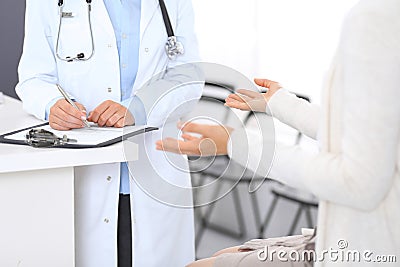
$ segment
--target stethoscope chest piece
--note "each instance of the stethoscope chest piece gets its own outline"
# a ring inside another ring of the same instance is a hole
[[[165,47],[166,53],[167,55],[170,60],[175,60],[179,55],[183,55],[185,51],[184,52],[184,48],[181,42],[178,42],[175,36],[169,36]]]
[[[25,142],[31,146],[38,148],[45,148],[65,145],[69,143],[76,143],[77,141],[78,140],[68,138],[65,134],[62,138],[61,138],[57,136],[53,133],[49,131],[42,129],[32,129],[26,134],[26,138]]]
[[[169,16],[164,0],[159,0],[159,3],[163,19],[168,37],[165,47],[165,50],[167,55],[170,60],[174,60],[179,56],[184,54],[184,47],[182,43],[177,41]]]

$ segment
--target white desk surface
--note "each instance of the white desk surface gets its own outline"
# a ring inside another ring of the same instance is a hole
[[[124,145],[120,143],[106,147],[90,149],[62,149],[58,148],[44,149],[34,148],[27,146],[18,145],[0,144],[0,173],[24,171],[65,167],[92,165],[108,163],[120,162],[137,160],[138,149],[137,145],[131,142],[126,142]],[[0,134],[2,134],[42,123],[44,123],[23,111],[21,102],[5,95],[4,101],[0,106]],[[129,146],[130,155],[125,155],[124,150]]]

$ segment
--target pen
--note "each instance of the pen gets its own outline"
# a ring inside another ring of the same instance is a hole
[[[81,111],[78,107],[71,99],[68,95],[59,84],[56,84],[57,87],[60,92],[68,103],[72,105],[73,107],[79,111]],[[83,119],[82,120],[86,127],[90,128],[90,124],[89,124],[86,119],[87,118]]]

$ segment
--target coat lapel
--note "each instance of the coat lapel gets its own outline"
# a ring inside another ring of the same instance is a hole
[[[140,39],[142,40],[144,32],[145,32],[159,5],[159,4],[158,0],[142,0],[142,4],[141,9],[142,9],[141,13],[140,32]]]
[[[95,26],[98,27],[102,30],[106,32],[106,34],[115,39],[115,35],[111,20],[108,14],[108,12],[103,0],[99,1],[93,1],[91,14],[93,18],[93,25],[97,25]]]

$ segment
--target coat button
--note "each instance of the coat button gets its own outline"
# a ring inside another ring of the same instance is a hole
[[[144,50],[147,54],[149,52],[149,48],[145,48]]]
[[[108,48],[112,48],[113,47],[112,44],[108,44],[107,46]]]
[[[109,94],[110,93],[112,92],[112,88],[108,88],[107,90]]]
[[[111,175],[110,177],[109,175],[107,178],[107,182],[108,180],[110,182],[112,179]]]
[[[105,217],[104,222],[108,224],[109,223],[109,219],[107,217],[106,219]]]

